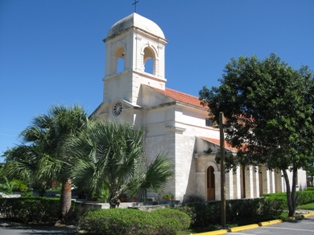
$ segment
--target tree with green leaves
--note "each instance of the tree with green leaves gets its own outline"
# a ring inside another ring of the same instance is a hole
[[[159,154],[153,162],[147,163],[145,154],[143,150],[143,131],[128,124],[121,124],[113,122],[106,122],[98,120],[90,122],[88,126],[81,134],[78,138],[72,140],[71,147],[71,154],[76,157],[75,168],[75,181],[77,185],[83,185],[87,186],[91,193],[100,193],[97,191],[106,188],[109,190],[109,201],[111,209],[119,206],[119,196],[126,193],[132,195],[141,194],[145,197],[148,190],[154,192],[160,192],[163,188],[173,173],[173,161],[165,154]]]
[[[34,149],[38,149],[38,146],[28,145],[21,144],[21,145],[12,148],[5,151],[3,155],[6,159],[5,167],[2,174],[7,177],[11,180],[16,179],[23,180],[27,185],[31,187],[38,192],[40,196],[43,196],[45,193],[49,179],[45,179],[42,177],[39,178],[37,175],[38,163],[38,155]]]
[[[15,185],[10,182],[9,181],[7,178],[8,177],[3,177],[3,180],[1,180],[0,187],[0,192],[3,192],[7,194],[12,194],[13,192],[14,186]]]
[[[314,162],[313,162],[309,164],[308,165],[306,168],[307,175],[309,184],[309,186],[312,186],[313,188],[314,184]]]
[[[71,204],[72,171],[74,159],[69,153],[67,144],[69,140],[79,135],[82,129],[84,129],[88,120],[87,114],[82,107],[76,106],[71,107],[59,106],[53,106],[48,112],[48,114],[39,115],[33,119],[33,124],[28,127],[20,134],[25,143],[7,151],[4,155],[6,158],[6,163],[5,170],[6,174],[30,180],[32,175],[39,180],[47,180],[45,179],[55,180],[62,183],[60,205],[60,219],[64,220],[69,212]]]
[[[213,119],[218,121],[219,112],[223,112],[230,127],[226,131],[226,140],[234,147],[238,148],[237,156],[233,158],[234,164],[242,163],[254,165],[264,164],[270,169],[280,169],[285,179],[289,212],[289,216],[293,216],[296,208],[296,190],[298,169],[305,168],[313,162],[314,148],[314,81],[312,72],[306,67],[296,70],[289,66],[274,54],[262,61],[254,57],[241,57],[231,60],[226,66],[219,87],[214,87],[209,90],[205,85],[200,92],[200,99],[203,104],[208,106]],[[290,171],[293,176],[290,183],[288,175]]]

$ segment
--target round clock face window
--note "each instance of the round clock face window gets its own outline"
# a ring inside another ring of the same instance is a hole
[[[114,116],[118,116],[122,113],[123,107],[121,102],[118,102],[114,104],[113,108],[113,112]]]

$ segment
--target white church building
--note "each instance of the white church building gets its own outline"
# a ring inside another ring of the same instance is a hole
[[[172,193],[176,200],[184,200],[191,196],[198,196],[208,200],[220,200],[220,166],[215,161],[215,156],[219,147],[219,129],[212,125],[208,118],[208,109],[200,104],[198,97],[183,93],[166,87],[165,66],[165,50],[167,41],[161,28],[154,22],[136,13],[134,13],[117,22],[112,26],[104,40],[106,44],[106,61],[104,83],[104,96],[102,102],[92,115],[97,118],[107,120],[119,120],[130,123],[145,130],[144,143],[148,158],[156,157],[158,153],[165,151],[172,156],[175,164],[174,176],[165,193]],[[280,172],[271,171],[262,166],[257,168],[252,166],[240,167],[234,172],[226,173],[226,199],[254,198],[266,193],[271,193],[285,191],[285,182]],[[303,170],[299,170],[298,188],[306,188],[306,175]],[[227,150],[236,153],[236,150],[226,143],[225,146]],[[145,66],[150,59],[152,68],[149,72]],[[209,154],[204,153],[210,148],[214,151]]]

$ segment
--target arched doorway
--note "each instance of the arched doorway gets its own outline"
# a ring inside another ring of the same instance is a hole
[[[207,169],[207,200],[215,200],[215,179],[214,168],[211,166],[210,165]]]

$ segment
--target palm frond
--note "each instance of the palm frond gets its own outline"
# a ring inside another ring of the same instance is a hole
[[[145,178],[140,187],[141,190],[148,190],[156,193],[160,192],[164,189],[165,185],[165,183],[169,181],[173,175],[174,169],[174,163],[172,159],[171,159],[169,155],[162,153],[164,154],[159,154],[153,162],[148,166]]]

